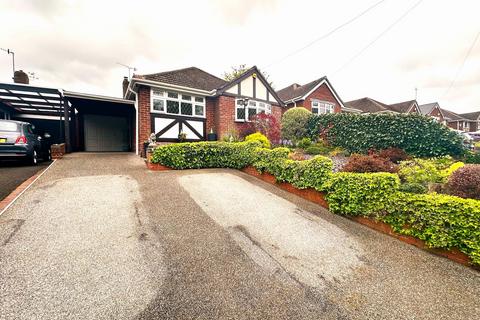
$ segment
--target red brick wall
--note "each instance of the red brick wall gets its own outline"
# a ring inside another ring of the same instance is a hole
[[[215,134],[216,132],[217,134],[217,127],[215,117],[216,103],[216,99],[212,99],[208,98],[206,100],[206,134],[208,134],[212,128]]]
[[[151,127],[150,104],[150,87],[140,86],[138,92],[138,107],[139,129],[139,136],[138,140],[139,146],[140,151],[143,146],[143,142],[148,139],[151,133]]]
[[[429,116],[435,117],[439,120],[438,121],[442,123],[444,120],[443,116],[439,109],[438,108],[434,108],[430,113]]]
[[[208,119],[209,115],[207,111],[207,131],[209,128],[208,123],[214,123],[215,125],[214,131],[216,132],[219,139],[221,139],[225,136],[234,131],[238,134],[242,134],[248,127],[248,123],[242,122],[235,122],[235,98],[228,96],[219,96],[213,104],[214,109],[214,121]],[[280,123],[283,110],[283,108],[277,105],[272,105],[272,113],[278,120]]]
[[[454,129],[458,129],[458,122],[454,121],[456,122],[451,122],[447,123],[447,126]]]

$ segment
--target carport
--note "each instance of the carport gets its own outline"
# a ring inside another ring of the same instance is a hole
[[[119,98],[81,93],[59,89],[20,84],[0,83],[0,110],[2,114],[2,118],[29,122],[35,125],[37,131],[42,134],[46,132],[50,133],[54,143],[65,143],[66,151],[93,151],[97,152],[108,151],[135,151],[135,112],[134,101],[126,100]]]

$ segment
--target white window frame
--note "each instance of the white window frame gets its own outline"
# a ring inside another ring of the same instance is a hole
[[[334,110],[335,104],[331,102],[322,100],[312,99],[311,102],[311,112],[317,115],[332,113],[334,113]],[[314,103],[318,105],[315,107],[318,111],[319,112],[315,112],[313,111],[314,107]],[[321,110],[323,107],[324,112],[321,112]]]
[[[235,99],[235,122],[251,122],[248,118],[248,109],[254,109],[253,106],[254,106],[256,110],[256,114],[263,112],[266,114],[271,114],[272,112],[272,108],[271,104],[266,102],[257,100],[249,99],[249,104],[247,107],[238,104],[239,99],[240,100],[244,100],[242,98],[239,98]],[[245,119],[241,119],[237,118],[238,112],[237,114],[237,109],[241,109],[239,108],[245,108]]]
[[[200,96],[188,93],[184,93],[176,91],[152,87],[150,91],[150,112],[153,113],[160,114],[173,115],[181,117],[187,117],[206,118],[206,96]],[[178,102],[179,106],[178,113],[173,113],[167,112],[167,101],[173,101]],[[187,115],[181,114],[181,103],[190,103],[192,106],[192,115]],[[162,111],[154,109],[154,100],[163,100],[164,110]],[[203,109],[203,115],[195,115],[195,106],[201,106]],[[169,98],[168,95],[169,91],[171,93],[177,94],[177,98]],[[191,100],[186,100],[182,97],[189,96]],[[203,99],[203,102],[197,102],[196,99]],[[158,91],[163,94],[155,94],[154,91]]]

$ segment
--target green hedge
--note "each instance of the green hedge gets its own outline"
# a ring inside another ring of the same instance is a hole
[[[240,169],[250,165],[253,161],[255,153],[255,149],[261,146],[259,142],[254,141],[250,142],[241,142],[237,143],[221,142],[208,142],[186,143],[179,143],[166,145],[155,148],[152,155],[151,162],[161,164],[176,169],[222,168],[231,168]]]
[[[419,157],[432,157],[445,155],[460,156],[465,152],[460,135],[432,119],[418,115],[392,114],[363,114],[337,113],[310,117],[308,125],[308,136],[313,140],[323,137],[333,146],[341,147],[352,153],[365,153],[370,149],[380,150],[395,147],[405,150],[409,154]]]
[[[428,246],[435,248],[449,249],[454,247],[458,249],[469,256],[475,264],[480,264],[480,201],[471,199],[465,199],[453,196],[437,194],[413,194],[398,192],[391,200],[387,215],[380,215],[379,218],[383,221],[391,225],[395,231],[403,234],[410,235],[425,241]]]
[[[400,184],[400,180],[396,174],[386,173],[357,173],[342,172],[338,173],[334,173],[326,186],[327,193],[326,197],[330,211],[339,214],[357,216],[367,216],[385,211],[388,207],[390,198],[398,191]]]

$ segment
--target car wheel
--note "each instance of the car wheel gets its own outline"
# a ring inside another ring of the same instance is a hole
[[[36,150],[33,150],[33,151],[30,157],[29,161],[31,165],[37,165],[38,163],[38,155]]]

